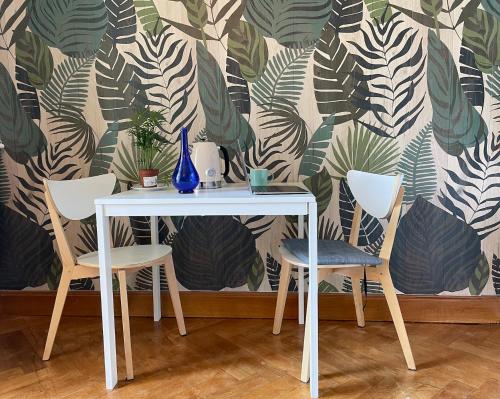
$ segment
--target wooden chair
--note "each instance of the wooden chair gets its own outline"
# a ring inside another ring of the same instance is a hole
[[[117,178],[112,173],[95,177],[64,181],[44,181],[46,203],[49,211],[62,264],[62,271],[43,356],[43,360],[49,360],[66,298],[71,281],[77,279],[99,277],[99,269],[98,252],[92,252],[76,257],[67,239],[60,216],[70,220],[80,220],[92,216],[95,212],[94,200],[99,197],[112,194]],[[126,366],[126,379],[134,379],[133,369],[126,281],[126,273],[143,268],[161,265],[165,266],[167,281],[180,335],[186,334],[176,277],[171,256],[171,247],[166,245],[142,245],[111,249],[112,271],[118,275],[120,296]],[[153,284],[153,290],[159,290],[159,284]]]
[[[416,368],[406,330],[389,270],[389,262],[401,210],[401,206],[404,192],[401,175],[391,176],[378,175],[354,170],[347,173],[347,181],[357,204],[354,212],[349,242],[318,240],[318,283],[325,279],[331,273],[337,273],[351,278],[353,295],[358,327],[364,327],[365,323],[362,300],[361,285],[365,270],[367,279],[380,282],[394,323],[407,365],[408,369],[415,370]],[[302,268],[308,267],[307,240],[291,239],[283,240],[283,244],[280,248],[282,263],[278,294],[273,330],[274,335],[280,333],[292,265]],[[362,213],[363,209],[369,214],[377,218],[389,218],[384,240],[378,257],[366,253],[357,248]],[[309,381],[309,332],[310,314],[308,305],[307,310],[302,365],[301,380],[305,382]]]

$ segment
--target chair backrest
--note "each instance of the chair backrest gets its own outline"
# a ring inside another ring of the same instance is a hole
[[[347,181],[350,189],[357,203],[354,214],[351,229],[350,239],[349,241],[351,245],[357,245],[362,213],[363,210],[372,216],[379,219],[384,218],[389,218],[389,223],[385,232],[385,236],[379,256],[382,259],[388,262],[391,254],[400,213],[404,193],[404,189],[402,185],[403,179],[403,175],[399,174],[393,176],[381,175],[359,171],[352,170],[347,173]]]
[[[45,193],[45,197],[62,263],[64,267],[70,267],[74,265],[76,260],[71,247],[68,242],[60,216],[70,220],[80,220],[92,216],[95,212],[94,200],[99,197],[110,195],[113,191],[116,181],[116,177],[113,173],[99,176],[72,180],[57,181],[51,180],[44,180]]]
[[[403,176],[399,174],[393,176],[381,175],[359,171],[353,170],[347,172],[347,182],[354,197],[364,210],[371,215],[379,219],[386,218],[390,215],[403,180]]]

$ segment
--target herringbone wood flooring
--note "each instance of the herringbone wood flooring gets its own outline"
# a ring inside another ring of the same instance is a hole
[[[280,337],[271,335],[272,320],[242,320],[186,319],[187,337],[179,337],[174,319],[164,319],[156,326],[149,318],[132,318],[131,323],[136,379],[130,382],[124,382],[124,364],[118,319],[119,371],[120,385],[112,392],[105,392],[104,383],[100,318],[63,318],[51,360],[43,363],[41,355],[49,322],[47,317],[20,317],[0,319],[0,399],[77,398],[242,398],[309,398],[308,385],[299,382],[302,330],[294,321],[285,321]],[[500,325],[407,324],[418,372],[407,371],[392,323],[368,323],[365,329],[358,329],[354,322],[320,322],[320,396],[326,398],[472,398],[477,399],[500,398]]]

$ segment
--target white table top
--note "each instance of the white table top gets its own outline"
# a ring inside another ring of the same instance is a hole
[[[235,204],[250,203],[254,204],[287,203],[294,203],[315,202],[315,196],[310,192],[302,194],[279,194],[255,195],[251,193],[248,187],[245,183],[239,183],[237,184],[227,184],[219,189],[202,190],[196,191],[192,194],[180,194],[174,189],[151,191],[141,191],[131,190],[96,199],[95,205],[138,205],[145,204],[149,205],[170,204],[211,204],[218,203]],[[301,183],[288,183],[291,185],[298,185],[305,187]]]

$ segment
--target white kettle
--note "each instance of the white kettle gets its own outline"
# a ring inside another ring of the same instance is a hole
[[[225,147],[217,146],[214,142],[206,141],[201,141],[193,143],[191,156],[196,169],[200,178],[199,189],[207,189],[220,188],[222,185],[222,179],[228,175],[229,171],[229,156]],[[221,172],[221,167],[219,153],[219,149],[222,153],[224,158],[224,172]]]

